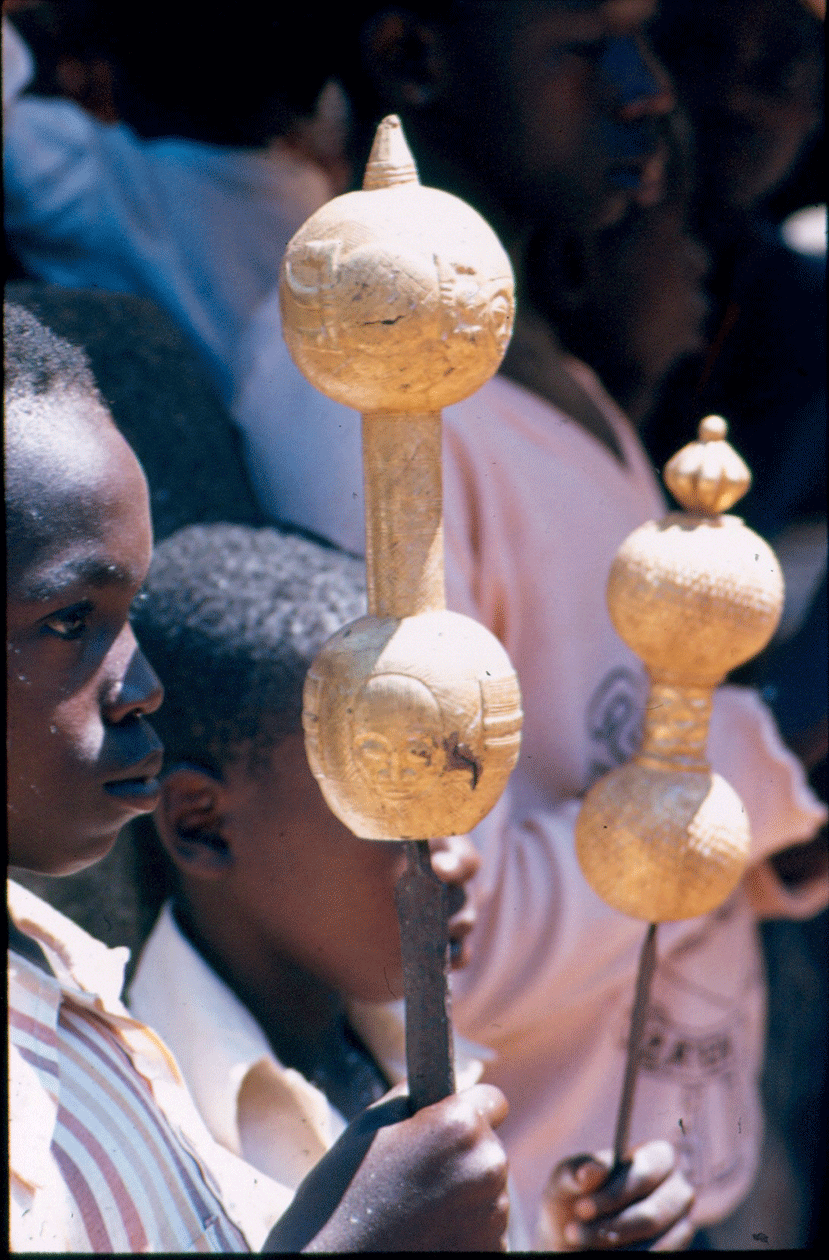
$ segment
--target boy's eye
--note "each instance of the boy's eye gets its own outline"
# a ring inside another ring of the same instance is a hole
[[[41,625],[46,632],[54,635],[64,640],[73,640],[79,638],[87,628],[87,620],[92,610],[92,604],[85,602],[66,609],[61,610],[43,619]]]
[[[593,39],[588,39],[581,41],[574,41],[563,46],[561,51],[567,54],[597,60],[603,56],[606,50],[608,41],[605,37]]]
[[[607,51],[608,40],[605,36],[591,39],[575,40],[557,45],[550,49],[548,60],[552,66],[556,67],[564,60],[571,57],[590,62],[598,63]]]

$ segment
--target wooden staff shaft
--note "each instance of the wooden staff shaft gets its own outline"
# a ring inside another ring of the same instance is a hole
[[[455,1092],[453,1052],[448,980],[449,944],[447,914],[447,886],[433,873],[428,841],[415,841],[406,843],[408,868],[397,884],[396,897],[400,928],[406,1007],[406,1047],[409,1093],[413,1111],[437,1102]]]
[[[626,1159],[630,1124],[643,1035],[645,1027],[651,984],[656,966],[656,939],[657,923],[651,923],[648,927],[639,960],[624,1079],[614,1141],[614,1171],[618,1170]]]
[[[364,482],[366,511],[366,560],[369,613],[376,616],[406,617],[445,608],[441,460],[442,418],[440,412],[405,415],[369,414],[362,417]]]

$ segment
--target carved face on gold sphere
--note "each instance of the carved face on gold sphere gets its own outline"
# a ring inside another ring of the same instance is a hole
[[[372,677],[361,691],[354,708],[352,745],[356,764],[368,782],[382,795],[393,801],[417,797],[429,792],[442,771],[445,761],[442,739],[443,720],[437,700],[427,686],[419,680],[401,675],[388,674]]]
[[[433,412],[466,398],[492,376],[503,358],[513,326],[514,282],[510,261],[493,230],[471,206],[445,191],[421,186],[396,117],[381,124],[363,191],[348,193],[327,203],[300,228],[286,249],[280,280],[280,298],[285,342],[298,367],[314,385],[334,400],[364,412]]]
[[[306,678],[303,719],[309,763],[330,808],[358,837],[375,840],[414,839],[466,833],[479,823],[499,798],[518,756],[522,713],[517,682],[502,645],[478,623],[444,609],[400,620],[367,616],[345,627],[328,641],[313,663]]]

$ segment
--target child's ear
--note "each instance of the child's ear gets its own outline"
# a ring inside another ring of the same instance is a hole
[[[377,15],[367,23],[362,39],[363,51],[369,75],[384,101],[394,107],[423,108],[433,104],[442,93],[448,79],[448,60],[442,34],[436,26],[412,13],[397,8]]]
[[[223,784],[206,771],[196,767],[180,765],[172,769],[162,780],[161,798],[154,815],[157,832],[172,861],[184,874],[203,879],[217,878],[233,864],[233,851],[222,833],[227,793]]]

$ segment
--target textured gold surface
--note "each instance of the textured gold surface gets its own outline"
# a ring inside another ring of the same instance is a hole
[[[758,653],[772,637],[782,612],[783,576],[775,555],[765,541],[733,516],[695,516],[673,512],[659,522],[648,522],[628,536],[613,560],[606,595],[611,619],[619,634],[645,662],[654,677],[717,685],[727,673]]]
[[[441,456],[442,420],[439,413],[396,416],[367,414],[362,419],[368,597],[369,608],[378,616],[406,617],[416,610],[423,612],[445,607]]]
[[[750,835],[744,808],[733,790],[709,768],[705,751],[713,693],[727,673],[762,650],[779,624],[784,595],[782,573],[771,548],[736,517],[720,515],[720,508],[734,504],[751,483],[747,467],[725,440],[727,427],[719,416],[701,422],[698,441],[687,446],[666,466],[666,481],[688,511],[669,513],[662,522],[649,522],[627,537],[613,561],[607,587],[608,610],[616,630],[645,663],[651,680],[641,749],[631,762],[606,776],[587,793],[576,826],[576,847],[582,870],[594,890],[615,909],[650,922],[698,916],[718,906],[738,883],[748,858]]]
[[[500,644],[478,622],[444,610],[400,619],[367,617],[347,626],[328,642],[309,670],[305,691],[304,724],[309,762],[331,809],[354,833],[366,839],[418,839],[468,831],[495,805],[518,758],[522,714],[519,689],[509,659]]]
[[[509,342],[514,318],[514,283],[510,261],[490,226],[466,203],[444,191],[421,186],[397,119],[382,122],[362,191],[345,194],[327,203],[302,226],[288,245],[281,269],[280,296],[284,336],[290,353],[306,378],[330,397],[362,412],[433,412],[469,396],[496,372]]]
[[[594,891],[616,910],[652,923],[699,916],[716,908],[733,890],[744,872],[750,837],[745,811],[735,791],[714,772],[656,770],[635,761],[608,774],[593,787],[577,820],[576,843],[581,869]]]
[[[705,748],[712,705],[712,692],[709,688],[679,687],[664,683],[651,683],[645,716],[642,744],[637,757],[639,763],[655,769],[707,771],[708,767]]]
[[[486,815],[500,796],[518,756],[522,715],[517,679],[501,644],[477,622],[445,610],[440,407],[467,396],[495,372],[507,346],[513,319],[513,282],[509,260],[491,229],[469,206],[446,193],[421,187],[398,121],[392,117],[379,127],[362,191],[332,200],[308,221],[289,244],[282,269],[281,298],[285,339],[300,369],[322,392],[363,412],[368,616],[342,629],[317,655],[306,680],[303,718],[309,764],[331,809],[358,837],[377,840],[420,840],[468,831]]]

